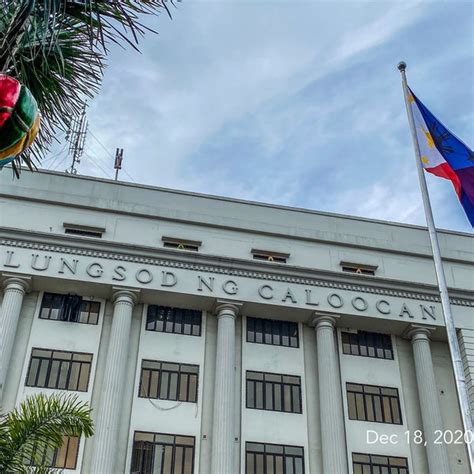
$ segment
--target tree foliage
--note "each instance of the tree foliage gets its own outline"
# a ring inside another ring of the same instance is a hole
[[[43,394],[38,394],[24,400],[18,408],[5,415],[0,415],[0,473],[23,473],[30,472],[24,460],[31,460],[35,466],[35,473],[47,473],[56,471],[43,464],[43,452],[52,451],[62,446],[64,436],[92,436],[94,432],[91,410],[87,403],[79,401],[77,395],[57,395],[47,396]]]
[[[163,0],[0,0],[0,71],[16,78],[30,90],[37,101],[42,117],[42,122],[39,135],[32,148],[15,161],[15,169],[25,162],[31,170],[49,148],[59,130],[68,131],[75,116],[80,113],[88,99],[93,97],[99,90],[110,45],[115,44],[125,47],[138,48],[139,39],[150,29],[142,22],[144,16],[164,12],[171,16],[168,4],[173,5],[173,1]]]

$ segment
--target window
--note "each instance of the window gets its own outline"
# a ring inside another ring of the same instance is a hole
[[[65,321],[88,324],[97,324],[100,310],[100,302],[84,301],[81,296],[73,295],[66,295],[51,293],[44,293],[41,305],[39,318],[44,319]]]
[[[354,474],[409,474],[407,458],[400,457],[386,456],[367,454],[353,453],[352,456]]]
[[[32,350],[30,363],[26,380],[26,385],[34,387],[79,391],[87,392],[92,360],[92,354],[62,351],[34,348]]]
[[[253,259],[279,263],[286,263],[290,255],[285,253],[269,251],[264,250],[252,249],[251,252],[253,256]]]
[[[60,469],[76,469],[79,446],[79,437],[73,437],[63,436],[63,445],[59,448],[54,450],[50,449],[39,450],[36,446],[33,449],[33,454],[31,458],[24,460],[24,464],[32,466],[39,465],[44,465],[48,467]]]
[[[394,388],[359,384],[350,383],[346,383],[347,399],[348,403],[349,419],[354,420],[396,424],[402,424],[402,421],[398,389]]]
[[[356,333],[341,332],[343,353],[345,354],[376,358],[383,359],[394,359],[392,341],[391,336],[372,332],[359,331]]]
[[[246,474],[304,474],[304,451],[303,447],[246,442]]]
[[[185,436],[169,434],[154,433],[135,431],[134,438],[131,473],[136,474],[193,474],[194,470],[194,454],[195,438],[190,436]]]
[[[202,242],[198,241],[168,237],[163,236],[162,239],[163,243],[163,247],[177,249],[179,250],[198,251],[200,246],[201,246]]]
[[[298,323],[276,320],[254,318],[252,317],[247,317],[247,342],[266,344],[299,348],[298,327]]]
[[[340,264],[342,268],[342,271],[351,273],[369,275],[374,275],[378,267],[373,265],[354,263],[341,261]]]
[[[63,227],[65,228],[65,233],[68,234],[82,236],[97,238],[101,238],[103,233],[105,233],[105,228],[84,225],[80,225],[69,223],[63,223]]]
[[[246,375],[247,393],[247,398],[246,407],[256,409],[276,411],[292,413],[302,413],[301,392],[301,380],[299,376],[283,375],[259,372],[247,371]]]
[[[161,361],[143,360],[142,364],[139,396],[143,398],[150,398],[166,400],[173,400],[187,402],[197,402],[199,365],[180,364]]]
[[[155,305],[149,305],[147,313],[146,330],[152,331],[172,333],[197,336],[201,335],[202,314],[201,311],[195,310],[175,308]]]

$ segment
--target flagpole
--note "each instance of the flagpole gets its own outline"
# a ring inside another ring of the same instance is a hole
[[[408,88],[405,71],[406,67],[406,62],[399,62],[398,67],[401,74],[406,107],[413,143],[420,186],[432,250],[435,268],[443,312],[451,358],[456,384],[456,388],[465,435],[464,439],[466,442],[471,470],[474,474],[474,442],[469,443],[472,437],[473,431],[473,421],[471,416],[468,392],[465,377],[462,359],[451,309],[439,245],[432,212],[425,176],[421,161],[420,150],[415,127],[413,113],[409,100]]]

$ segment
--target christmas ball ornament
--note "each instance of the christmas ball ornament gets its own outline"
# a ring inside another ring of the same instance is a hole
[[[16,156],[21,153],[32,144],[38,132],[40,121],[40,116],[36,100],[28,89],[17,80],[4,74],[0,74],[0,168],[14,160]]]

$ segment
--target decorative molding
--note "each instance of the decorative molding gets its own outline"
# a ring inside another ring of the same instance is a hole
[[[272,272],[238,268],[212,264],[143,256],[122,253],[114,251],[103,251],[86,248],[82,248],[51,244],[9,239],[5,238],[0,239],[0,245],[5,246],[50,252],[97,258],[157,266],[218,274],[269,281],[273,281],[310,286],[327,288],[405,298],[423,301],[440,302],[440,298],[434,294],[406,290],[398,288],[394,289],[381,286],[374,286],[292,275],[288,273],[292,269],[285,267],[286,273],[275,271],[281,267],[272,266]],[[474,307],[474,300],[457,297],[450,297],[450,303],[459,306]],[[244,261],[248,265],[253,265],[255,261]],[[301,271],[312,269],[297,269]],[[235,265],[236,259],[232,259]]]

